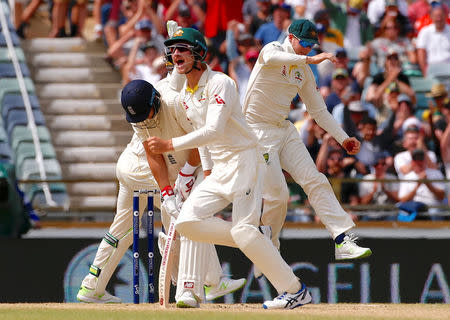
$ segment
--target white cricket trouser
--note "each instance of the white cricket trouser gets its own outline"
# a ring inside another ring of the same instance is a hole
[[[270,225],[272,229],[272,239],[275,245],[279,245],[278,237],[285,220],[289,193],[282,169],[286,170],[303,189],[316,213],[331,234],[333,238],[355,226],[349,215],[343,210],[335,195],[327,178],[319,172],[306,147],[300,137],[298,132],[293,124],[287,120],[279,126],[261,123],[257,124],[248,124],[259,139],[259,149],[261,153],[268,153],[267,169],[263,191],[264,205],[262,220],[262,225]]]
[[[220,161],[215,161],[211,175],[205,178],[203,182],[195,189],[185,203],[177,220],[176,227],[179,233],[193,240],[239,248],[264,274],[279,292],[295,292],[299,290],[300,284],[293,272],[270,241],[259,230],[261,210],[261,178],[264,173],[263,158],[257,154],[255,147],[245,151],[240,152]],[[232,214],[232,222],[225,221],[214,216],[214,214],[225,208],[231,201],[233,203]],[[199,263],[197,267],[201,268],[203,264]]]
[[[125,253],[132,243],[132,224],[133,190],[145,189],[150,190],[159,189],[154,179],[146,159],[137,156],[128,149],[125,149],[118,161],[116,168],[116,175],[119,181],[119,190],[117,204],[116,214],[107,234],[100,244],[94,260],[93,265],[100,269],[100,274],[96,276],[89,274],[83,280],[82,285],[88,288],[95,289],[98,294],[104,293],[106,286],[118,264]],[[209,252],[214,251],[215,255],[208,255],[206,259],[208,263],[207,275],[203,276],[208,280],[207,284],[214,285],[219,284],[222,271],[213,245]],[[171,220],[169,215],[163,210],[161,214],[164,225],[167,231]],[[141,218],[147,204],[147,197],[140,197],[139,205]],[[154,196],[154,205],[159,208],[160,206],[160,196]],[[116,246],[110,244],[112,238],[117,239]],[[194,260],[196,257],[188,257]]]

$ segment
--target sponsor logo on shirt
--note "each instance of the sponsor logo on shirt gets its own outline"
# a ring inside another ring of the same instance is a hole
[[[287,76],[286,68],[286,64],[285,66],[284,64],[282,70],[281,75],[285,77]]]
[[[225,104],[225,102],[219,95],[215,94],[214,96],[217,103],[218,104]]]
[[[184,281],[184,288],[187,289],[193,289],[194,287],[194,282],[190,282],[186,281],[185,283]]]

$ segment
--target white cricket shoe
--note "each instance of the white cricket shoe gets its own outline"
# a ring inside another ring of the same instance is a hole
[[[269,226],[261,225],[259,228],[260,230],[263,234],[266,237],[270,240],[272,237],[272,233],[271,226]],[[263,275],[263,274],[255,264],[254,269],[254,277],[257,279],[261,278]]]
[[[95,294],[95,290],[86,288],[87,287],[82,286],[79,291],[77,295],[77,300],[81,302],[90,303],[122,303],[121,299],[115,296],[110,294],[106,291],[102,294]]]
[[[176,307],[179,308],[199,308],[199,302],[200,300],[192,291],[186,290],[176,299]]]
[[[246,281],[247,280],[243,278],[235,280],[222,277],[220,280],[219,284],[216,286],[205,286],[205,299],[209,301],[213,300],[240,289],[245,285]]]
[[[359,238],[354,234],[350,234],[345,236],[343,242],[340,244],[335,244],[335,259],[338,260],[356,259],[363,258],[370,256],[372,253],[371,249],[358,246],[355,241]]]
[[[301,289],[297,292],[293,294],[285,292],[278,296],[272,300],[266,301],[262,304],[264,309],[292,309],[311,303],[312,298],[309,292],[304,284],[302,283]]]

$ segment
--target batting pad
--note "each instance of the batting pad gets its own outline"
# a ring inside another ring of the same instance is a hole
[[[190,240],[185,237],[181,236],[180,241],[180,251],[179,270],[176,294],[176,300],[185,290],[193,291],[194,294],[203,301],[204,299],[204,282],[205,282],[208,259],[208,254],[211,254],[210,244],[199,242],[195,242]]]

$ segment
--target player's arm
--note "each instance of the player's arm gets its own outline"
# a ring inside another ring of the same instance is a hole
[[[300,55],[293,53],[285,52],[280,44],[276,42],[272,42],[265,47],[260,56],[261,62],[275,66],[291,65],[312,64],[317,64],[327,59],[333,62],[337,61],[334,55],[330,53],[324,52],[314,56],[310,56]]]
[[[334,137],[344,148],[349,154],[353,155],[359,152],[360,143],[356,138],[347,136],[347,134],[328,111],[324,101],[318,90],[315,80],[308,66],[305,73],[306,77],[304,85],[298,91],[302,100],[305,104],[309,113],[314,119],[316,123]]]

